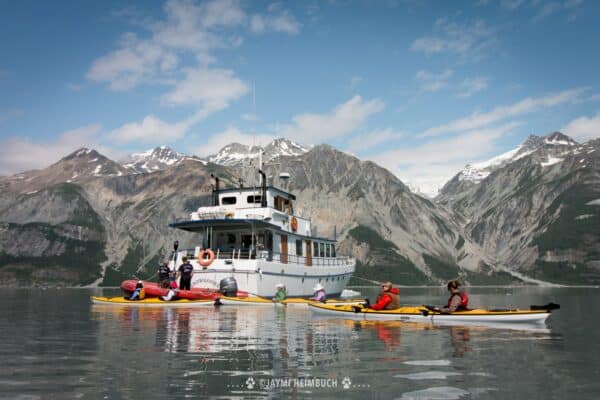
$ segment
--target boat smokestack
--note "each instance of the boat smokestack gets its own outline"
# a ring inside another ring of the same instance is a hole
[[[220,181],[218,177],[213,174],[211,174],[211,178],[212,176],[215,180],[215,185],[213,191],[213,206],[218,206],[219,204],[219,197],[220,185]]]
[[[258,171],[262,178],[261,181],[262,194],[261,195],[261,207],[267,207],[267,180],[265,172],[261,170]]]

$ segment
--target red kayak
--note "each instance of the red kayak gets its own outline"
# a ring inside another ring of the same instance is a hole
[[[221,293],[217,289],[199,288],[193,288],[190,290],[177,290],[177,298],[196,300],[203,299],[214,299],[220,297]],[[146,297],[153,297],[164,296],[168,293],[168,289],[161,288],[157,283],[153,282],[143,281]],[[129,294],[134,291],[138,281],[136,280],[126,280],[121,283],[121,289],[125,292]],[[237,291],[237,297],[247,297],[249,293],[241,291]]]

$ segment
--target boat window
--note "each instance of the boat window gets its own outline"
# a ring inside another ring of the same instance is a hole
[[[252,236],[250,235],[241,235],[241,246],[243,249],[247,249],[251,247],[252,241]]]
[[[320,257],[325,257],[325,244],[323,243],[319,243],[319,253]]]
[[[313,242],[313,256],[315,257],[319,257],[319,249],[318,244],[317,242]]]
[[[296,255],[298,256],[302,256],[303,254],[302,249],[302,240],[296,240]]]
[[[234,245],[236,241],[236,236],[234,234],[230,233],[228,234],[227,235],[227,244]]]
[[[336,251],[335,246],[333,243],[331,246],[331,255],[332,257],[336,257]]]
[[[331,246],[330,244],[326,244],[326,257],[331,257]]]
[[[260,195],[251,195],[247,196],[247,203],[250,204],[260,204],[262,199],[262,196]]]
[[[236,202],[237,198],[234,196],[230,197],[223,197],[221,200],[221,204],[224,205],[231,205],[236,204]]]

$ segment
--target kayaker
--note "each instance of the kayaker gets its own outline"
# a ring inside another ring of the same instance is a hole
[[[134,291],[128,299],[131,300],[143,300],[145,297],[145,291],[143,286],[143,282],[140,280],[138,280]]]
[[[436,311],[439,311],[443,313],[447,313],[457,311],[467,310],[469,298],[467,293],[459,289],[461,285],[458,280],[450,280],[447,285],[447,290],[451,293],[447,303],[445,307],[435,307]]]
[[[313,289],[314,294],[312,295],[314,296],[308,299],[323,302],[327,301],[326,300],[326,295],[325,288],[319,283],[317,283]]]
[[[276,286],[276,291],[275,295],[272,300],[272,301],[276,302],[280,302],[286,299],[286,289],[284,284],[279,282]]]
[[[179,266],[178,273],[178,277],[180,276],[179,288],[182,290],[191,290],[191,281],[193,274],[193,268],[192,264],[188,261],[187,257],[182,257],[183,264]]]
[[[376,310],[390,310],[395,309],[400,307],[400,300],[399,291],[397,288],[393,288],[392,282],[386,282],[381,285],[381,293],[378,298],[376,303],[368,306],[370,308]]]
[[[171,272],[168,265],[168,262],[164,262],[164,263],[160,265],[157,272],[160,286],[164,288],[168,288],[170,285],[170,272]]]

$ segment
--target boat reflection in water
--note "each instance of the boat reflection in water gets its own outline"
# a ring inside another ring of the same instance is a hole
[[[473,356],[476,351],[504,340],[537,340],[550,336],[548,329],[519,324],[519,330],[510,329],[504,324],[500,327],[454,326],[439,326],[428,323],[397,321],[374,321],[314,318],[308,310],[296,307],[274,307],[254,306],[236,307],[157,309],[107,306],[93,306],[93,315],[98,324],[98,348],[107,364],[135,365],[142,366],[143,374],[138,371],[114,377],[115,383],[140,385],[139,379],[164,384],[165,392],[157,391],[155,395],[187,394],[189,390],[198,396],[244,397],[250,394],[274,395],[278,393],[319,394],[312,389],[299,388],[269,389],[258,387],[248,388],[246,381],[250,378],[254,379],[319,377],[337,379],[339,383],[346,375],[359,384],[372,384],[374,368],[379,371],[384,365],[383,377],[391,379],[414,371],[423,372],[424,365],[411,367],[410,361],[426,359],[457,360]],[[370,395],[369,387],[353,387],[352,396]],[[331,394],[345,389],[338,387],[320,394]]]

